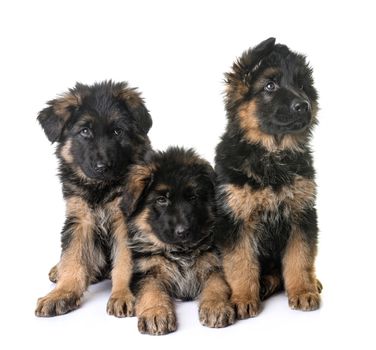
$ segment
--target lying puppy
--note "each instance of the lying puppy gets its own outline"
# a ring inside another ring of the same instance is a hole
[[[259,312],[260,300],[285,286],[291,308],[303,310],[314,310],[319,307],[321,286],[315,275],[314,261],[316,256],[318,231],[315,205],[316,189],[313,164],[309,143],[312,128],[316,124],[317,102],[318,96],[313,84],[312,72],[303,55],[292,52],[284,45],[275,45],[275,39],[271,38],[244,53],[226,76],[227,87],[225,100],[228,119],[227,129],[216,149],[216,170],[218,177],[218,242],[222,243],[223,261],[225,276],[232,290],[232,301],[240,319],[254,316]]]
[[[217,253],[212,243],[213,234],[212,230],[215,217],[214,182],[214,171],[208,162],[199,158],[193,151],[176,148],[170,148],[165,152],[156,153],[149,164],[143,166],[137,165],[131,171],[123,202],[123,209],[126,217],[130,217],[129,222],[129,246],[133,253],[135,275],[132,284],[136,291],[136,314],[138,318],[138,328],[141,333],[160,335],[175,331],[177,327],[173,299],[190,300],[200,297],[199,317],[202,324],[209,327],[224,327],[233,323],[235,314],[229,300],[230,289],[223,278]]]
[[[66,201],[66,221],[62,231],[62,252],[60,262],[50,271],[50,279],[57,282],[55,289],[38,301],[35,313],[39,316],[52,316],[64,314],[78,307],[84,292],[89,284],[111,276],[112,280],[112,294],[107,306],[108,313],[119,317],[133,314],[133,306],[134,298],[130,290],[129,285],[132,270],[131,255],[126,244],[127,230],[119,206],[124,180],[130,165],[140,163],[150,151],[150,144],[147,134],[152,124],[151,118],[138,92],[124,83],[114,83],[110,81],[90,86],[79,84],[57,99],[48,102],[49,106],[40,112],[38,119],[50,141],[58,143],[56,154],[60,162],[59,174],[63,187],[63,194]]]

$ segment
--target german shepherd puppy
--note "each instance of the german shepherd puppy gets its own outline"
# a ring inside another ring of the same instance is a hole
[[[224,327],[234,322],[235,314],[229,299],[231,291],[224,279],[217,250],[213,245],[213,226],[215,218],[215,206],[214,171],[208,162],[198,157],[193,151],[176,148],[170,148],[165,152],[156,153],[148,164],[133,166],[124,195],[123,208],[125,216],[129,218],[129,246],[132,250],[135,274],[132,282],[136,295],[136,314],[138,318],[138,328],[141,333],[160,335],[175,331],[177,327],[173,299],[190,300],[200,297],[199,317],[202,324],[209,327]]]
[[[130,87],[125,82],[119,83],[108,81],[89,86],[77,83],[75,87],[60,97],[48,102],[49,106],[39,113],[38,119],[48,138],[52,143],[57,142],[56,154],[60,162],[59,173],[63,188],[63,194],[66,201],[66,221],[62,231],[62,252],[60,262],[50,271],[50,279],[57,282],[55,289],[38,301],[35,313],[39,316],[52,316],[64,314],[78,307],[83,295],[89,284],[111,276],[112,280],[112,293],[107,306],[108,313],[120,317],[133,315],[134,298],[128,286],[132,272],[131,255],[126,243],[127,231],[119,204],[125,177],[130,166],[144,161],[151,149],[147,134],[152,124],[151,118],[138,92]]]
[[[321,285],[316,278],[314,264],[316,254],[318,232],[315,205],[316,190],[314,169],[309,143],[312,128],[316,123],[316,115],[318,108],[318,95],[313,85],[312,70],[308,65],[304,56],[291,51],[286,45],[275,44],[275,38],[270,38],[244,53],[226,76],[226,88],[225,103],[228,120],[227,128],[216,150],[216,171],[218,178],[217,202],[218,207],[217,237],[222,246],[223,262],[225,276],[232,290],[231,298],[239,319],[253,317],[259,312],[260,301],[284,286],[287,293],[290,307],[294,309],[313,310],[319,308]]]

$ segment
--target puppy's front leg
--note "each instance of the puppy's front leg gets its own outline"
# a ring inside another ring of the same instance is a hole
[[[133,268],[131,252],[127,245],[127,229],[125,221],[117,203],[113,204],[113,214],[112,218],[113,226],[113,267],[111,272],[112,286],[112,292],[109,300],[107,304],[107,311],[109,315],[113,315],[119,317],[134,316],[134,303],[135,299],[130,289],[130,282],[132,274],[132,266]]]
[[[90,209],[85,201],[78,197],[70,197],[67,201],[67,217],[62,234],[63,248],[60,262],[57,266],[56,273],[57,284],[54,290],[42,298],[38,299],[37,307],[35,311],[36,316],[46,317],[60,315],[64,314],[77,308],[80,304],[84,292],[87,288],[89,279],[90,259],[93,248],[93,220]]]
[[[175,331],[177,327],[173,301],[160,281],[155,277],[148,277],[140,282],[141,287],[137,295],[136,310],[136,314],[138,318],[138,328],[141,333],[155,335],[164,335]]]
[[[298,224],[293,225],[290,236],[282,262],[283,266],[283,273],[285,288],[288,296],[289,304],[292,309],[307,311],[318,309],[320,305],[320,294],[322,287],[321,283],[316,278],[314,264],[316,253],[317,229],[314,208],[310,216],[306,212],[304,216],[306,221],[303,226]],[[309,219],[311,217],[311,223]]]
[[[260,274],[260,266],[256,254],[251,246],[249,236],[244,230],[241,232],[239,240],[236,242],[234,247],[228,248],[223,252],[223,265],[225,277],[231,288],[232,293],[231,300],[235,308],[238,320],[256,316],[259,312],[260,306],[260,298],[259,294],[260,286],[259,280]]]
[[[234,323],[235,319],[235,313],[230,301],[231,290],[225,281],[222,273],[216,271],[210,274],[204,285],[200,298],[199,314],[200,322],[205,326],[216,328],[225,327]]]

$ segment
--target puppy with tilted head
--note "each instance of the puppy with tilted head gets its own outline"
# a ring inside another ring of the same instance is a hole
[[[155,153],[150,162],[144,165],[137,165],[132,168],[124,193],[123,209],[125,216],[129,218],[128,225],[129,234],[128,243],[133,255],[134,267],[134,276],[132,284],[136,295],[136,310],[139,332],[158,335],[175,331],[177,327],[173,298],[188,300],[199,298],[199,317],[202,324],[211,327],[224,327],[233,323],[235,315],[229,300],[230,290],[223,277],[218,254],[213,244],[213,226],[215,219],[215,172],[208,162],[198,157],[193,151],[170,147],[167,151]]]
[[[63,193],[66,203],[66,220],[61,234],[62,250],[60,262],[50,270],[50,280],[57,283],[55,289],[38,301],[35,313],[39,316],[54,316],[64,314],[77,308],[88,285],[108,277],[112,278],[112,293],[107,305],[107,313],[120,317],[133,315],[134,298],[129,286],[132,270],[131,255],[126,243],[127,231],[119,205],[123,186],[128,170],[131,165],[143,162],[150,150],[150,143],[147,134],[152,124],[151,118],[139,93],[125,82],[117,83],[107,81],[89,86],[77,83],[75,87],[60,97],[48,102],[48,107],[39,113],[38,119],[50,142],[57,143],[56,154],[60,162],[59,175],[63,188]]]
[[[283,288],[287,291],[290,308],[302,310],[315,310],[320,306],[321,283],[316,279],[314,264],[317,248],[318,231],[315,204],[316,191],[314,167],[309,143],[312,129],[317,122],[318,96],[313,84],[312,71],[303,55],[291,51],[287,46],[275,43],[275,39],[271,38],[245,52],[232,67],[232,71],[226,74],[226,88],[225,103],[228,120],[227,128],[216,150],[216,158],[218,219],[216,231],[217,243],[221,244],[225,276],[232,290],[231,300],[235,307],[239,319],[255,316],[260,310],[260,300]]]

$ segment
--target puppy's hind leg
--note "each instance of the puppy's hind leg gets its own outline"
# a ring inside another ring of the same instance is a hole
[[[57,283],[58,279],[58,264],[54,265],[50,270],[48,276],[49,276],[49,280],[54,283]]]

